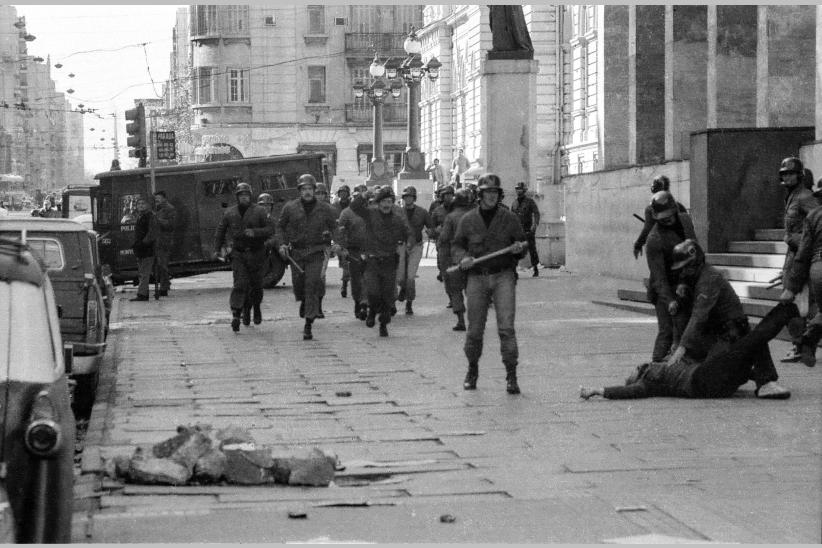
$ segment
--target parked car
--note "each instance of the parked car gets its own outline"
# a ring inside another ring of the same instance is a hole
[[[107,315],[113,295],[108,297],[95,237],[83,226],[71,220],[21,217],[0,219],[0,237],[24,239],[30,250],[44,262],[53,287],[60,313],[60,332],[64,342],[71,343],[73,348],[73,362],[71,376],[77,383],[74,390],[73,405],[79,417],[89,414],[94,401],[99,369],[106,346],[107,324]]]
[[[70,359],[71,353],[65,349],[60,336],[58,310],[52,285],[40,262],[25,244],[0,240],[0,328],[0,403],[4,412],[0,415],[0,468],[6,470],[0,481],[5,497],[0,492],[0,502],[9,501],[3,508],[0,542],[37,543],[68,543],[71,539],[74,464],[75,420],[70,406],[68,382],[66,375],[66,358]],[[5,513],[11,509],[13,528],[8,527],[10,521]]]

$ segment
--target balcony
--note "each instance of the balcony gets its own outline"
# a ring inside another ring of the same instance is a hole
[[[345,45],[346,55],[350,57],[354,56],[359,57],[374,57],[375,51],[382,57],[394,56],[399,57],[405,57],[406,53],[403,48],[403,43],[407,35],[402,33],[345,33]]]
[[[345,118],[346,122],[360,125],[373,125],[373,108],[370,104],[366,105],[358,103],[349,103],[345,105]],[[407,124],[407,104],[401,103],[383,104],[383,123],[387,125],[403,125]]]

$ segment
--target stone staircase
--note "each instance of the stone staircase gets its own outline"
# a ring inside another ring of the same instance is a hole
[[[731,284],[742,302],[744,309],[752,324],[756,324],[776,303],[782,290],[781,286],[768,288],[769,282],[781,272],[787,247],[783,241],[784,229],[760,229],[755,231],[754,240],[730,242],[726,253],[706,253],[706,261],[720,269]],[[637,282],[634,287],[617,290],[617,301],[595,301],[595,303],[654,315],[654,310],[647,298],[644,286]],[[778,338],[788,340],[784,329]]]

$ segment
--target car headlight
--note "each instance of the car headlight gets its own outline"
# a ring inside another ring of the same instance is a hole
[[[48,396],[48,392],[44,390],[38,393],[33,406],[30,420],[24,435],[25,446],[33,454],[40,457],[48,457],[54,455],[61,446],[62,438],[61,427],[56,421],[57,416],[53,405]]]

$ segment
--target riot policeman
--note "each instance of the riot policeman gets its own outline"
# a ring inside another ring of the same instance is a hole
[[[422,233],[423,229],[430,230],[434,228],[430,215],[427,210],[416,204],[417,196],[417,189],[413,186],[407,186],[402,190],[403,210],[410,228],[410,236],[408,242],[402,249],[399,257],[400,261],[397,271],[397,284],[399,288],[398,301],[406,300],[405,315],[413,315],[412,303],[416,296],[415,279],[423,253]]]
[[[527,187],[526,182],[520,181],[515,187],[517,198],[512,202],[511,211],[515,213],[519,219],[527,238],[529,252],[533,270],[533,277],[538,277],[538,272],[539,258],[536,246],[535,234],[540,222],[540,215],[538,207],[535,201],[530,197],[526,195]]]
[[[254,324],[260,324],[262,320],[260,306],[263,295],[262,282],[265,259],[265,242],[273,233],[273,228],[268,219],[266,211],[252,202],[251,189],[249,184],[240,182],[235,189],[237,204],[227,209],[215,232],[214,247],[214,257],[218,256],[223,245],[227,244],[233,275],[233,285],[229,301],[232,314],[231,326],[234,332],[239,332],[241,314],[243,325],[250,325],[250,313],[247,304],[254,310]]]

